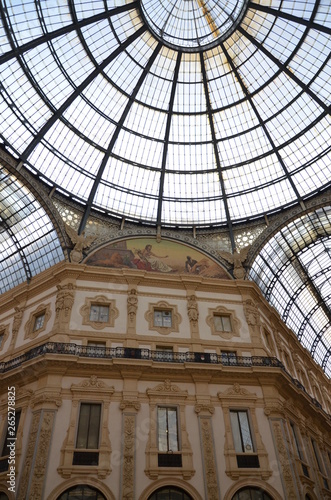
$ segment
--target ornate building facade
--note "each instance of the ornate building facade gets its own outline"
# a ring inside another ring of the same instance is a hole
[[[1,439],[0,484],[1,498],[44,500],[79,498],[142,500],[164,498],[206,500],[254,498],[273,499],[331,499],[330,470],[330,413],[329,380],[264,298],[254,282],[233,278],[219,263],[186,243],[164,239],[159,241],[140,236],[118,240],[93,251],[80,263],[61,262],[1,296],[0,308],[1,354]],[[10,441],[8,413],[8,390],[15,399],[15,441]],[[15,494],[9,490],[11,447],[15,442]],[[186,264],[187,256],[198,265],[192,273]],[[151,244],[152,248],[144,258],[143,250]]]

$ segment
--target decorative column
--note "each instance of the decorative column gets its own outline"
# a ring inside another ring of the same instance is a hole
[[[24,466],[18,488],[17,500],[24,500],[30,498],[34,500],[43,500],[44,481],[46,476],[49,452],[55,416],[58,408],[63,403],[59,392],[48,393],[39,393],[32,399],[31,406],[34,408],[27,447],[27,450],[24,461]]]
[[[205,490],[206,500],[218,500],[220,497],[217,468],[215,453],[213,433],[211,416],[214,414],[214,406],[210,404],[197,403],[195,406],[195,411],[198,416],[200,435],[201,441],[202,459],[204,471]]]
[[[136,415],[140,408],[141,404],[137,401],[122,400],[120,407],[123,413],[122,424],[123,429],[122,434],[123,438],[122,451],[121,496],[121,500],[135,500],[135,453],[136,431]]]

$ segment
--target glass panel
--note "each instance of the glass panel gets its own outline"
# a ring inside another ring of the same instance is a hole
[[[162,319],[162,311],[154,311],[154,326],[163,326]]]
[[[80,411],[78,429],[77,437],[76,448],[81,448],[85,449],[87,448],[87,444],[89,424],[89,419],[90,405],[86,404],[81,404]]]
[[[168,409],[168,439],[169,451],[178,451],[178,444],[177,425],[177,410],[175,409]]]
[[[108,322],[109,318],[109,306],[104,306],[98,305],[94,304],[96,305],[91,305],[90,314],[90,321],[103,322]]]
[[[99,437],[100,421],[100,417],[101,405],[91,405],[90,408],[90,414],[89,431],[87,443],[87,448],[90,449],[97,449],[99,445]]]
[[[33,330],[35,331],[41,329],[43,327],[45,318],[45,314],[43,313],[35,318],[35,321]]]
[[[243,452],[243,448],[242,444],[241,435],[239,424],[238,416],[237,412],[231,410],[230,414],[231,424],[234,443],[235,449],[237,453],[241,453]]]
[[[171,327],[172,325],[172,312],[170,311],[154,310],[154,326],[167,327]]]
[[[171,311],[164,311],[163,314],[163,326],[166,327],[171,327],[172,325],[172,318]]]
[[[80,411],[78,429],[77,435],[76,448],[83,449],[97,449],[99,445],[99,430],[100,426],[101,404],[92,404],[82,403],[80,407]]]
[[[215,313],[214,318],[214,324],[216,331],[229,332],[233,331],[232,330],[231,325],[231,321],[230,316],[226,315],[216,315]]]
[[[228,316],[223,316],[222,321],[223,319],[223,331],[226,332],[230,332],[232,331],[230,317]]]
[[[177,414],[176,408],[172,408],[158,407],[158,444],[160,452],[166,452],[171,451],[175,452],[179,450],[178,441]]]
[[[160,407],[159,409],[158,407],[158,447],[159,451],[164,452],[168,451],[167,432],[167,423],[166,408],[164,408]]]
[[[239,419],[241,431],[244,450],[243,451],[250,453],[254,451],[253,446],[249,424],[247,412],[238,412]]]

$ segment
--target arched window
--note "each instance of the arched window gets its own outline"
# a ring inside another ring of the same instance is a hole
[[[233,495],[232,500],[273,500],[271,496],[261,489],[256,487],[257,488],[251,487],[246,487],[236,492],[234,496]]]
[[[192,500],[192,497],[183,490],[180,488],[175,487],[171,486],[167,486],[169,487],[164,487],[160,488],[154,492],[153,492],[151,496],[149,496],[148,500]]]
[[[87,485],[79,485],[68,489],[59,496],[57,500],[74,500],[72,499],[79,500],[107,500],[105,496],[101,492],[94,488]]]
[[[0,492],[0,500],[8,500],[8,496],[3,492]]]

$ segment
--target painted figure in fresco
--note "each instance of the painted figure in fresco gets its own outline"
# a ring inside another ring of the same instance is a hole
[[[185,263],[185,268],[187,272],[192,273],[193,269],[193,268],[197,262],[194,258],[193,260],[190,256],[187,256],[187,259]]]
[[[150,264],[151,270],[155,271],[164,272],[171,272],[172,268],[165,263],[159,260],[160,259],[168,258],[168,255],[163,256],[159,256],[152,252],[152,245],[148,244],[149,245],[146,245],[144,249],[137,252],[140,258],[145,262],[149,264]]]

